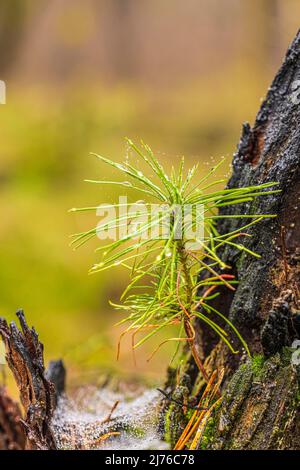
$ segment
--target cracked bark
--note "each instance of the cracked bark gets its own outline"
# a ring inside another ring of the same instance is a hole
[[[44,361],[43,354],[43,345],[39,342],[37,333],[35,332],[34,328],[30,329],[27,324],[22,310],[17,312],[21,327],[20,331],[13,321],[9,326],[4,319],[0,318],[0,335],[4,342],[6,350],[6,358],[8,365],[12,371],[20,393],[20,400],[25,412],[24,418],[19,420],[26,435],[26,448],[41,450],[56,449],[56,445],[51,428],[50,422],[53,414],[56,402],[56,394],[54,385],[45,377]]]
[[[204,436],[203,446],[216,449],[300,449],[299,382],[300,375],[299,366],[291,364],[292,342],[300,336],[300,307],[299,303],[300,259],[300,96],[300,30],[289,48],[283,64],[274,80],[258,113],[254,126],[244,124],[241,138],[233,162],[233,172],[228,184],[229,188],[275,181],[280,184],[281,193],[257,199],[253,202],[222,209],[223,214],[249,214],[253,213],[276,214],[278,218],[265,220],[247,231],[253,236],[242,242],[250,249],[260,254],[262,258],[256,259],[229,246],[223,249],[220,257],[231,267],[239,282],[235,294],[222,289],[222,294],[214,302],[213,306],[229,317],[246,340],[252,354],[260,355],[259,361],[247,359],[245,354],[232,355],[225,345],[200,322],[196,322],[197,342],[209,374],[216,368],[225,367],[225,380],[222,387],[224,399],[210,426],[211,436]],[[192,393],[201,380],[187,350],[185,354],[186,366],[183,376],[182,393]],[[218,229],[222,233],[234,231],[247,221],[235,219],[225,219],[220,221]],[[175,421],[173,425],[173,443],[177,438],[182,426]],[[178,390],[172,381],[168,385],[168,391],[173,389],[178,396]],[[234,344],[241,352],[241,347],[235,339]],[[167,432],[172,433],[172,424]],[[257,372],[257,362],[261,366]]]

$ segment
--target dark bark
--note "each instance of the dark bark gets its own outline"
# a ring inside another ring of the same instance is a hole
[[[66,370],[64,364],[62,360],[54,360],[49,362],[48,367],[45,373],[45,378],[49,381],[54,385],[56,393],[56,402],[58,397],[62,395],[65,391],[66,375]]]
[[[55,449],[56,445],[51,428],[50,423],[56,403],[55,389],[53,384],[46,379],[44,371],[43,345],[39,342],[37,334],[34,329],[30,329],[27,324],[22,310],[17,313],[21,327],[20,331],[13,321],[9,326],[5,320],[0,318],[0,335],[4,342],[6,350],[6,358],[8,365],[12,371],[19,389],[21,402],[25,412],[24,420],[21,420],[27,437],[26,448],[44,450],[51,449]]]
[[[254,126],[245,123],[237,151],[233,159],[233,172],[228,184],[228,188],[245,186],[277,181],[282,193],[256,199],[254,202],[223,208],[222,214],[276,214],[277,218],[267,219],[247,230],[251,236],[240,242],[262,256],[259,260],[227,244],[220,256],[226,264],[230,265],[239,282],[236,292],[224,292],[214,301],[214,307],[229,317],[246,340],[252,354],[261,355],[251,360],[244,354],[232,355],[225,344],[221,342],[200,322],[196,323],[198,345],[201,350],[209,374],[216,368],[225,367],[225,379],[223,385],[224,401],[214,420],[214,431],[208,445],[213,448],[267,449],[272,448],[300,448],[299,409],[299,370],[290,361],[292,340],[299,338],[300,331],[299,327],[300,235],[300,100],[296,93],[300,78],[300,32],[298,32],[257,116]],[[251,220],[245,219],[222,219],[218,228],[221,233],[234,231]],[[190,377],[190,393],[201,378],[190,374],[192,360],[186,352],[187,372]],[[241,346],[235,338],[234,344],[241,352]]]

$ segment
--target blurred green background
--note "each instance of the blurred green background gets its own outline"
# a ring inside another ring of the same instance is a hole
[[[126,154],[124,136],[147,142],[166,163],[175,162],[183,153],[189,163],[200,161],[200,171],[205,172],[213,160],[227,155],[227,167],[222,169],[223,175],[229,174],[231,157],[239,138],[242,121],[253,121],[263,96],[282,60],[285,50],[299,27],[300,4],[297,0],[99,0],[2,0],[0,4],[0,79],[6,81],[8,104],[0,106],[0,211],[0,315],[12,319],[17,308],[24,308],[29,322],[35,326],[45,346],[46,358],[64,357],[73,383],[94,379],[108,370],[123,375],[141,375],[148,380],[161,380],[172,351],[165,346],[148,364],[146,359],[154,348],[151,341],[138,351],[138,367],[134,368],[129,338],[125,339],[120,361],[116,362],[116,345],[120,331],[111,325],[121,318],[107,305],[110,298],[117,300],[126,280],[125,273],[117,271],[87,276],[88,268],[97,260],[93,242],[75,252],[69,247],[69,235],[98,223],[94,215],[70,214],[68,208],[113,201],[116,195],[111,191],[83,183],[84,178],[96,179],[111,176],[106,168],[88,154],[93,151],[120,161]]]

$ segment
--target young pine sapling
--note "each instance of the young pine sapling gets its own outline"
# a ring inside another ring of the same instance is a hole
[[[198,318],[211,327],[227,345],[233,353],[238,353],[233,347],[227,331],[211,317],[219,318],[229,326],[232,333],[236,335],[249,355],[248,346],[236,328],[229,319],[211,305],[210,301],[218,295],[216,290],[221,284],[232,290],[237,282],[232,274],[221,274],[223,269],[230,270],[220,256],[220,248],[228,244],[255,257],[260,256],[237,241],[242,236],[248,236],[247,229],[265,218],[274,216],[269,214],[223,215],[218,213],[219,208],[253,201],[257,197],[269,195],[278,192],[274,187],[276,183],[267,183],[248,187],[224,189],[211,192],[211,187],[226,180],[220,180],[207,184],[208,178],[213,175],[223,160],[200,178],[197,173],[198,164],[185,172],[183,157],[176,172],[173,167],[169,176],[148,145],[143,144],[139,147],[128,139],[129,150],[148,166],[151,176],[132,165],[128,160],[120,164],[96,154],[99,160],[118,170],[126,177],[126,181],[86,180],[92,183],[116,185],[142,193],[145,201],[139,203],[136,212],[123,213],[109,222],[99,224],[90,230],[73,235],[72,245],[76,248],[92,238],[111,229],[127,229],[124,236],[105,245],[100,246],[96,251],[102,252],[102,259],[90,269],[92,273],[107,270],[120,265],[128,269],[130,280],[122,296],[120,305],[112,304],[116,308],[127,312],[126,316],[120,323],[129,323],[121,336],[128,332],[132,332],[132,345],[134,350],[156,333],[170,325],[178,325],[178,334],[173,338],[167,338],[157,346],[152,355],[165,343],[169,341],[188,342],[195,361],[207,382],[207,376],[196,348],[193,320]],[[231,232],[220,234],[217,229],[217,220],[224,218],[246,218],[246,224]],[[203,233],[197,237],[191,229],[200,224]],[[70,210],[73,211],[97,210],[97,206]],[[160,210],[148,211],[152,207],[154,202],[161,205]],[[137,333],[146,333],[139,341],[135,340]],[[198,275],[203,271],[207,274],[203,277]],[[150,233],[156,236],[146,236]]]

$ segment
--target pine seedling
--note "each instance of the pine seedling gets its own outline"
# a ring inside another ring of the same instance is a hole
[[[266,218],[275,217],[271,214],[252,214],[218,213],[219,208],[226,206],[233,207],[238,204],[249,203],[258,197],[262,197],[277,193],[276,184],[271,182],[253,186],[212,191],[213,186],[226,180],[219,180],[209,184],[206,181],[213,175],[222,163],[223,159],[203,176],[197,176],[198,164],[185,171],[183,157],[180,162],[178,169],[167,173],[148,145],[137,146],[127,138],[129,149],[136,159],[140,159],[149,168],[149,174],[138,169],[127,159],[122,165],[99,155],[94,154],[100,161],[117,170],[126,177],[126,181],[86,180],[97,185],[117,185],[126,189],[141,193],[144,200],[139,202],[136,212],[124,211],[112,220],[99,224],[90,230],[73,235],[72,245],[77,248],[92,238],[98,236],[102,237],[107,231],[119,229],[126,234],[101,246],[95,250],[103,256],[89,271],[95,273],[122,266],[129,271],[129,282],[121,297],[121,304],[112,304],[115,308],[125,312],[125,316],[120,323],[127,324],[121,337],[127,333],[132,333],[132,346],[134,350],[155,334],[171,325],[178,325],[177,337],[167,338],[158,345],[152,355],[164,344],[169,341],[188,342],[194,358],[205,379],[208,379],[195,345],[194,319],[198,318],[209,326],[227,345],[233,353],[239,353],[232,345],[231,334],[236,335],[244,348],[250,356],[247,344],[231,321],[211,305],[211,300],[218,296],[217,287],[222,285],[234,291],[237,282],[232,274],[221,274],[223,269],[231,270],[223,261],[220,254],[225,245],[230,245],[259,259],[260,255],[252,251],[237,240],[244,236],[251,236],[246,232],[250,227]],[[239,228],[228,233],[218,233],[217,221],[224,218],[245,219],[245,224],[240,223]],[[86,207],[70,211],[95,211],[98,207]],[[190,229],[201,226],[201,236]],[[215,318],[219,318],[230,328],[223,328]],[[159,205],[160,210],[151,210],[154,203]],[[127,208],[130,204],[126,203],[117,205]],[[107,204],[106,209],[117,206]],[[141,338],[136,340],[137,334],[143,334]],[[188,217],[183,216],[187,207]],[[198,276],[205,271],[205,276]]]

